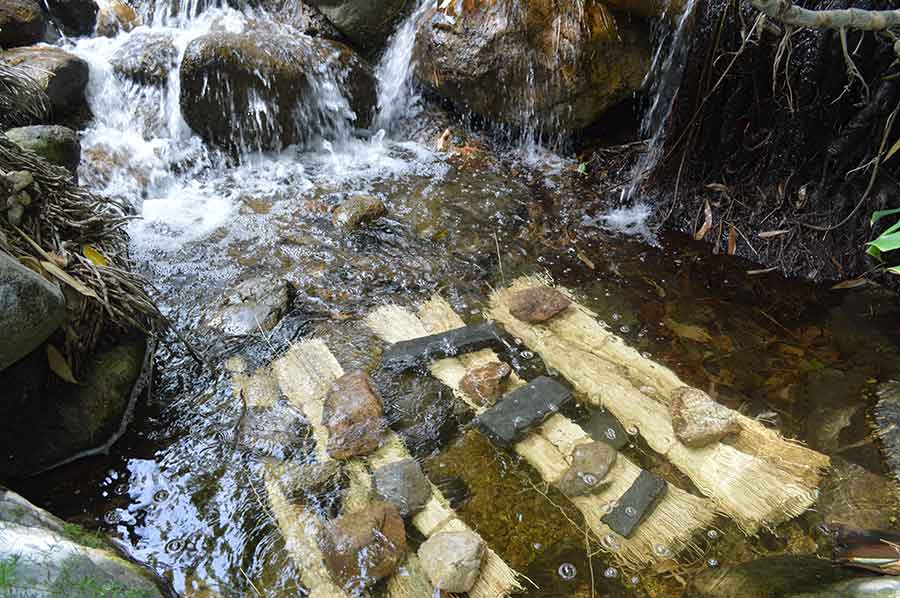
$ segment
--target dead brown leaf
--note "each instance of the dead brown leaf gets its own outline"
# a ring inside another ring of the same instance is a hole
[[[854,278],[855,279],[846,280],[836,284],[831,287],[832,290],[840,290],[851,289],[861,287],[870,284],[870,281],[864,277]]]
[[[773,238],[787,234],[792,231],[788,229],[781,229],[779,230],[765,231],[757,234],[760,239],[768,239]]]
[[[737,232],[735,226],[729,223],[729,231],[727,251],[728,255],[734,255],[736,251],[737,237]]]
[[[708,200],[705,201],[704,211],[705,217],[702,226],[695,232],[694,239],[698,241],[703,240],[713,225],[713,217],[711,207]]]
[[[72,384],[79,384],[75,378],[70,365],[66,359],[58,349],[53,344],[47,344],[46,351],[49,365],[52,371],[61,379]]]

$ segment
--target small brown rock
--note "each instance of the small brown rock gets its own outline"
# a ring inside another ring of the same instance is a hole
[[[395,506],[378,500],[362,510],[343,515],[326,525],[317,538],[326,566],[335,582],[350,593],[357,592],[373,585],[379,580],[391,575],[405,558],[407,551],[406,535],[403,521]]]
[[[463,392],[479,405],[486,406],[493,405],[501,395],[502,385],[512,372],[509,365],[500,361],[483,366],[470,369],[460,382],[460,387]]]
[[[332,215],[332,220],[335,227],[347,230],[354,230],[386,214],[386,206],[377,198],[366,195],[356,195],[345,200],[335,209]]]
[[[573,453],[573,464],[564,474],[558,484],[560,491],[567,496],[571,497],[588,495],[596,492],[607,486],[609,481],[604,480],[617,458],[617,451],[611,446],[603,442],[596,441],[577,446]]]
[[[510,299],[510,313],[519,320],[532,323],[538,323],[546,321],[563,311],[571,304],[571,300],[557,290],[546,287],[536,287],[517,292]]]
[[[719,441],[729,434],[739,432],[741,428],[735,413],[712,400],[707,394],[700,390],[688,387],[682,387],[674,391],[670,408],[673,428],[676,435],[683,444],[692,448],[700,448]]]
[[[328,455],[335,459],[349,459],[353,457],[372,453],[379,447],[386,428],[381,401],[373,389],[369,376],[362,369],[345,374],[335,381],[325,399],[323,410],[323,422],[330,432],[327,448]]]

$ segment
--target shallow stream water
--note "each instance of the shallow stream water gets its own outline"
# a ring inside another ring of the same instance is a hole
[[[381,345],[361,321],[372,308],[387,302],[411,305],[439,291],[470,323],[479,320],[489,292],[523,273],[549,273],[630,343],[728,405],[826,453],[884,473],[866,419],[874,386],[900,374],[896,297],[873,289],[833,290],[754,271],[754,264],[712,254],[709,246],[664,233],[629,237],[644,221],[627,212],[596,218],[603,193],[584,181],[574,163],[539,148],[504,148],[460,129],[452,151],[436,151],[436,141],[450,122],[444,114],[407,99],[404,68],[382,64],[382,89],[403,96],[403,111],[378,122],[387,131],[362,138],[327,130],[308,147],[244,155],[239,165],[203,146],[179,117],[176,72],[164,89],[138,88],[113,77],[107,60],[129,34],[81,42],[73,50],[91,62],[90,102],[96,118],[83,137],[82,181],[100,192],[125,197],[142,217],[131,225],[132,251],[139,268],[152,282],[163,310],[213,366],[198,363],[175,341],[160,350],[152,383],[127,434],[107,456],[93,457],[26,481],[16,490],[54,513],[120,539],[129,552],[164,575],[184,596],[303,596],[277,528],[266,509],[259,468],[235,447],[242,404],[233,394],[224,362],[237,354],[254,366],[264,365],[295,339],[322,337],[345,369],[377,369]],[[815,511],[751,540],[724,519],[707,537],[705,557],[689,565],[639,572],[621,571],[601,553],[588,558],[576,511],[512,454],[497,449],[465,425],[471,417],[440,386],[421,374],[398,378],[376,374],[391,420],[433,480],[457,500],[459,514],[513,567],[533,581],[525,596],[595,596],[616,596],[676,596],[702,570],[772,554],[821,550],[817,526],[827,514]],[[203,317],[237,281],[262,275],[289,282],[294,291],[288,314],[277,330],[234,339],[206,329]],[[378,196],[389,212],[372,227],[348,233],[333,227],[329,211],[343,199],[358,193]],[[248,17],[238,11],[214,9],[184,22],[157,18],[155,29],[172,28],[182,52],[189,40],[214,26],[240,30]],[[690,487],[674,469],[635,438],[626,452],[635,462]],[[525,379],[547,371],[540,359],[514,349],[508,356]],[[597,413],[575,408],[568,414],[590,430]],[[888,519],[897,505],[873,505],[872,510]]]

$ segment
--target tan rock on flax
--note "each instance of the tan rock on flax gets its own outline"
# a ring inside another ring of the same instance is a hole
[[[517,292],[511,297],[509,310],[512,315],[520,320],[531,323],[540,323],[549,320],[564,310],[571,304],[571,300],[560,292],[547,287],[536,287]]]
[[[318,542],[322,552],[324,561],[335,582],[351,594],[373,585],[379,580],[391,575],[405,558],[407,550],[405,527],[402,518],[394,506],[384,502],[374,502],[365,509],[341,516],[326,526],[319,535]]]
[[[473,532],[466,530],[454,532],[442,532],[434,535],[420,546],[418,554],[424,568],[436,589],[456,593],[470,592],[480,574],[485,548],[484,541]]]
[[[359,370],[342,375],[333,383],[325,399],[323,409],[323,422],[330,432],[327,448],[328,455],[335,459],[349,459],[356,456],[371,454],[380,446],[386,428],[380,399],[374,392],[369,376],[363,371]]]
[[[739,432],[741,428],[735,416],[734,412],[715,402],[704,392],[694,388],[685,387],[674,390],[670,407],[672,425],[676,435],[684,445],[694,448],[700,448],[719,441],[730,434]]]
[[[477,404],[483,406],[493,405],[502,394],[501,388],[505,381],[510,375],[512,370],[509,365],[501,362],[497,362],[470,369],[460,382],[460,389]]]

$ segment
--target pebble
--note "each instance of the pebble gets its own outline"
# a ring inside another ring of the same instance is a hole
[[[720,441],[728,435],[740,431],[740,425],[734,412],[715,402],[704,392],[694,388],[684,387],[674,391],[670,410],[674,432],[681,442],[690,448],[700,448]]]
[[[571,300],[557,290],[546,287],[536,287],[517,292],[511,296],[509,303],[511,314],[518,319],[530,323],[539,323],[547,321],[562,312],[571,305]]]
[[[571,497],[588,495],[596,492],[605,487],[608,483],[603,483],[609,471],[616,461],[617,451],[606,443],[595,441],[577,446],[573,452],[573,461],[571,466],[563,475],[558,484],[560,491],[567,496]]]

